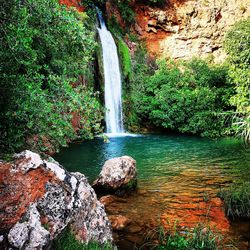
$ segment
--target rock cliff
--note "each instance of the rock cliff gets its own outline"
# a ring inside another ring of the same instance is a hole
[[[148,50],[151,55],[155,55],[159,57],[170,57],[174,59],[189,59],[195,56],[202,57],[206,57],[213,54],[215,61],[220,62],[224,60],[226,55],[223,51],[222,46],[223,40],[226,33],[232,26],[236,22],[242,19],[249,17],[250,13],[250,4],[249,0],[220,0],[216,1],[212,0],[166,0],[161,7],[157,7],[148,1],[133,0],[130,4],[135,13],[135,23],[131,26],[131,31],[139,35],[142,40],[145,40]],[[116,6],[115,1],[109,0],[106,5],[106,11],[108,18],[115,16],[117,21],[121,27],[125,26],[120,14]]]
[[[224,60],[225,54],[222,49],[223,38],[225,34],[235,22],[247,17],[250,15],[250,4],[249,0],[240,0],[236,1],[230,0],[221,0],[217,1],[211,0],[192,0],[188,1],[170,0],[161,8],[150,7],[144,4],[134,4],[136,15],[136,22],[133,28],[136,33],[142,38],[146,40],[147,46],[150,53],[166,57],[168,56],[175,59],[183,58],[184,59],[189,59],[194,56],[203,57],[209,55],[213,55],[217,62]]]

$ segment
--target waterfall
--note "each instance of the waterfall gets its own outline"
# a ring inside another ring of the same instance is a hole
[[[97,10],[100,26],[101,27],[97,29],[100,37],[102,47],[103,63],[104,70],[105,88],[105,102],[106,112],[105,116],[106,126],[106,132],[110,134],[120,134],[124,133],[122,114],[122,106],[121,95],[122,91],[121,80],[121,75],[120,71],[118,54],[116,45],[111,33],[107,29],[103,18],[100,10]]]

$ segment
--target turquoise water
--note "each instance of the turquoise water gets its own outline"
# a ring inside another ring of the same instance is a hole
[[[124,232],[119,232],[115,239],[119,250],[135,249],[144,245],[146,241],[145,236],[160,226],[167,228],[179,221],[181,228],[192,228],[199,223],[208,224],[219,229],[230,243],[232,238],[241,250],[248,249],[246,245],[250,244],[250,223],[232,223],[225,217],[223,205],[217,195],[221,188],[226,187],[236,180],[250,178],[250,149],[245,148],[241,141],[231,138],[226,138],[214,140],[194,136],[172,135],[143,135],[134,137],[129,136],[125,137],[110,138],[110,142],[106,143],[100,138],[71,145],[69,148],[65,148],[55,157],[67,170],[82,172],[92,182],[99,174],[102,166],[107,159],[124,155],[132,156],[137,161],[138,177],[138,189],[124,200],[116,200],[106,209],[109,215],[123,215],[132,221],[130,227],[137,228],[138,232],[130,232],[129,226]]]
[[[243,144],[238,139],[227,138],[215,140],[191,136],[169,135],[141,135],[143,136],[131,137],[130,136],[124,137],[110,138],[110,143],[105,143],[102,138],[97,138],[93,140],[71,145],[69,148],[64,148],[55,158],[65,167],[70,171],[78,171],[85,174],[91,180],[97,177],[104,162],[108,159],[125,155],[132,156],[137,162],[137,166],[139,174],[139,179],[143,180],[158,177],[175,175],[186,168],[202,169],[207,168],[211,169],[216,168],[226,169],[230,171],[238,170],[245,174],[246,170],[249,174],[250,168],[250,150],[245,148]]]

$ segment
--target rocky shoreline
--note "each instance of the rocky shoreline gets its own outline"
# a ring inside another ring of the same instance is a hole
[[[86,244],[93,241],[102,244],[109,242],[113,242],[111,224],[108,218],[103,204],[98,200],[95,192],[88,182],[87,178],[82,173],[71,173],[67,171],[57,162],[53,158],[43,159],[37,154],[27,150],[19,154],[15,154],[13,162],[8,162],[0,161],[0,169],[1,173],[0,181],[1,185],[0,226],[0,246],[4,249],[50,249],[54,239],[63,232],[65,228],[70,228],[76,239]],[[103,169],[98,178],[94,183],[99,189],[108,190],[112,193],[117,193],[124,194],[126,191],[135,189],[136,185],[136,177],[137,173],[135,160],[127,156],[111,159],[104,164]],[[111,218],[114,227],[116,218]]]

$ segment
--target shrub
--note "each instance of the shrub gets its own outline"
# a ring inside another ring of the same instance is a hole
[[[250,17],[235,24],[235,25],[227,34],[224,43],[224,47],[229,56],[228,60],[230,65],[229,76],[232,83],[235,86],[236,94],[232,96],[230,100],[232,104],[237,107],[236,113],[234,113],[234,124],[235,132],[239,135],[244,138],[246,142],[250,142],[250,127],[249,123],[250,109],[250,72],[249,68],[250,60]]]
[[[57,0],[30,0],[24,1],[12,0],[3,2],[0,10],[2,18],[0,56],[2,60],[0,84],[1,93],[0,102],[1,108],[0,121],[0,130],[1,152],[7,152],[13,150],[21,150],[30,140],[38,150],[47,150],[46,144],[53,144],[55,149],[80,135],[91,138],[95,132],[99,132],[102,113],[101,107],[92,90],[85,83],[79,83],[78,77],[89,72],[88,67],[95,49],[94,34],[87,29],[85,24],[87,16],[79,15],[76,11],[67,10],[65,6],[60,6]],[[76,135],[71,123],[73,113],[79,113],[82,130]]]
[[[153,75],[144,77],[142,72],[141,78],[144,78],[136,95],[133,101],[141,106],[136,109],[138,116],[149,121],[157,126],[179,131],[185,133],[189,133],[213,137],[222,136],[225,132],[226,122],[222,113],[231,108],[228,100],[232,94],[232,89],[227,80],[227,72],[226,67],[209,65],[205,62],[199,59],[195,59],[186,64],[162,61],[158,63],[158,68]]]

